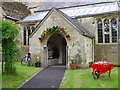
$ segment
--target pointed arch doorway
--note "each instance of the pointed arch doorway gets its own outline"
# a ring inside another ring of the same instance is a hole
[[[67,67],[67,60],[68,62],[67,57],[68,57],[67,54],[67,44],[65,38],[61,35],[56,33],[54,34],[48,39],[47,44],[47,66],[63,65],[66,65]]]

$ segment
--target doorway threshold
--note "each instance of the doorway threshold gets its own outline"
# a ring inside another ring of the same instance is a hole
[[[47,67],[61,67],[66,68],[66,65],[52,65],[50,66]]]

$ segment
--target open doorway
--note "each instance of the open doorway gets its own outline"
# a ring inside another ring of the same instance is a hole
[[[65,39],[62,35],[58,34],[53,34],[55,35],[52,35],[49,39],[47,43],[48,51],[48,66],[55,65],[66,65],[67,61],[66,57],[67,59],[67,53],[66,46],[67,44]]]

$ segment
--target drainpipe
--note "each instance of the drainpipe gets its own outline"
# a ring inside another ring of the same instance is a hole
[[[94,37],[92,40],[92,62],[94,62]]]
[[[66,68],[69,69],[70,67],[70,65],[68,55],[69,51],[68,50],[68,46],[66,46]]]

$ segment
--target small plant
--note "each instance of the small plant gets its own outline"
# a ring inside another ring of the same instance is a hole
[[[77,64],[76,60],[70,59],[70,68],[71,70],[75,70],[77,68]]]
[[[40,60],[36,60],[36,63],[40,63]]]
[[[76,60],[72,60],[72,62],[71,60],[72,64],[77,64]]]
[[[93,61],[92,61],[90,62],[89,63],[89,67],[92,67]]]
[[[73,64],[77,64],[77,61],[72,59],[70,59],[70,63]]]
[[[35,67],[40,67],[41,66],[41,62],[38,58],[35,63]]]

